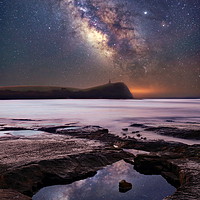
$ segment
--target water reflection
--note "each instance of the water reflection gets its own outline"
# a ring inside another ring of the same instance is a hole
[[[175,192],[175,188],[166,182],[166,180],[160,176],[154,175],[150,176],[140,174],[133,169],[133,166],[123,161],[120,161],[116,163],[101,170],[93,177],[83,180],[75,182],[69,185],[60,185],[47,187],[40,190],[37,194],[33,196],[33,200],[104,200],[102,199],[109,200],[143,200],[160,200],[167,196],[172,194]],[[118,187],[119,181],[124,179],[133,185],[133,189],[125,193],[120,193]]]
[[[13,130],[15,131],[11,130],[13,131],[0,131],[0,137],[7,136],[31,136],[40,134],[44,133],[43,131],[29,130]]]

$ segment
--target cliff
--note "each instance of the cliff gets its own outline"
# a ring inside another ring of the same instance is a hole
[[[110,83],[103,85],[86,89],[67,88],[61,87],[36,86],[25,86],[5,87],[1,87],[0,90],[0,99],[132,99],[133,97],[127,86],[123,83],[122,82],[118,82],[116,83]]]

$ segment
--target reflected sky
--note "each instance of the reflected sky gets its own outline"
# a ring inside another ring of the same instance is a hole
[[[109,200],[161,200],[165,197],[174,193],[175,192],[175,188],[169,184],[167,182],[162,176],[154,175],[144,175],[140,174],[133,169],[133,166],[123,161],[118,162],[101,170],[99,170],[95,176],[84,180],[78,181],[68,185],[60,185],[47,187],[42,189],[34,196],[33,195],[33,200],[104,200],[102,199]],[[118,187],[119,181],[124,179],[129,182],[133,184],[132,190],[125,193],[120,193]]]
[[[0,131],[0,137],[3,136],[10,136],[8,135],[13,136],[31,136],[41,134],[45,132],[42,131],[28,130],[16,130],[12,131]]]

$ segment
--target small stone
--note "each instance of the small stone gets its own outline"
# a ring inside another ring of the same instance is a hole
[[[139,131],[132,131],[133,134],[139,133]]]
[[[119,192],[125,193],[126,192],[132,189],[132,184],[127,182],[128,181],[122,180],[119,182]]]

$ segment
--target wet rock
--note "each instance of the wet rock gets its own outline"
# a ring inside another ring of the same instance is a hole
[[[105,143],[112,146],[117,142],[117,143],[121,143],[121,147],[125,145],[131,141],[136,141],[136,139],[132,138],[133,139],[128,139],[128,137],[122,138],[119,137],[119,136],[109,133],[108,129],[105,129],[99,126],[83,126],[85,127],[80,127],[76,129],[69,129],[71,128],[63,129],[57,129],[56,134],[67,135],[72,136],[78,138],[84,138],[92,140],[97,140],[101,142]],[[121,134],[125,136],[126,136],[126,133]]]
[[[171,136],[179,138],[189,139],[193,139],[200,140],[200,130],[196,130],[182,129],[174,127],[149,127],[144,130],[146,131],[152,131],[158,133],[156,134]]]
[[[121,180],[119,183],[119,192],[120,192],[124,193],[132,189],[132,184],[127,182],[126,180]]]
[[[70,129],[74,128],[74,126],[68,125],[65,125],[61,126],[48,126],[40,128],[37,130],[51,133],[55,133],[58,131],[56,130],[67,128],[72,128]]]
[[[121,138],[108,132],[108,130],[98,126],[90,126],[78,127],[70,124],[61,126],[50,126],[39,129],[53,134],[49,134],[35,138],[14,138],[8,139],[8,141],[0,141],[0,188],[11,189],[30,196],[42,187],[49,185],[70,183],[74,181],[82,179],[94,175],[96,171],[107,165],[122,159],[135,164],[135,168],[140,172],[146,174],[160,174],[168,180],[169,182],[177,187],[177,192],[170,197],[165,198],[175,200],[198,199],[197,194],[200,193],[199,189],[200,185],[198,177],[200,176],[199,162],[200,158],[200,149],[199,145],[188,146],[180,143],[171,142],[171,143],[162,140],[154,141],[149,141],[139,140],[128,138]],[[133,156],[121,150],[121,148],[142,150],[154,152],[149,155],[138,155],[133,162]]]
[[[78,135],[89,134],[94,134],[98,132],[104,133],[108,133],[108,129],[103,128],[99,126],[80,126],[68,125],[64,125],[62,126],[50,126],[39,128],[38,130],[47,132],[57,134],[73,135],[80,134]]]
[[[174,122],[176,121],[170,120],[166,120],[166,122]]]
[[[27,140],[23,139],[18,141],[14,140],[1,142],[0,147],[1,151],[0,160],[0,188],[7,189],[13,189],[26,195],[31,196],[41,188],[49,185],[62,184],[67,184],[91,176],[95,175],[96,171],[107,165],[111,164],[124,158],[131,156],[131,155],[121,150],[115,149],[109,149],[99,144],[97,145],[91,141],[77,139],[79,140],[73,140],[61,135],[54,135],[49,138],[34,139]]]
[[[133,134],[139,133],[141,131],[132,131]]]
[[[3,128],[2,126],[0,130],[3,131],[11,131],[24,130],[29,130],[31,129],[27,129],[22,127],[15,127],[3,126]]]
[[[39,120],[27,119],[11,119],[14,121],[41,121],[43,120]]]
[[[132,127],[146,128],[147,126],[143,124],[135,123],[130,125]]]
[[[132,156],[134,157],[125,158],[123,160],[128,163],[132,165],[134,165],[134,158],[136,156]]]
[[[195,200],[199,198],[198,196],[200,192],[200,158],[199,154],[200,150],[200,145],[195,145],[193,146],[184,146],[184,148],[180,147],[173,148],[166,150],[168,151],[162,152],[152,153],[148,155],[144,154],[145,155],[137,155],[134,161],[134,168],[141,173],[146,174],[159,174],[163,176],[168,182],[177,188],[177,191],[172,196],[164,198],[167,200]]]
[[[141,137],[141,134],[137,134],[137,137]]]
[[[121,130],[125,131],[128,131],[128,128],[124,128]]]
[[[71,128],[69,127],[65,128],[57,129],[56,133],[72,134],[94,134],[98,132],[104,133],[108,133],[108,129],[103,128],[99,126],[85,126],[83,127],[74,127],[76,128],[72,127]]]
[[[168,175],[172,175],[168,178],[168,176],[165,176],[165,178],[169,180],[170,179],[172,180],[170,181],[169,181],[172,185],[176,187],[180,186],[180,182],[178,178],[178,174],[177,176],[174,174],[178,173],[177,171],[173,172],[170,171],[173,170],[169,168],[169,165],[165,159],[158,155],[148,155],[144,154],[146,155],[138,155],[135,159],[135,164],[134,168],[141,173],[146,175],[150,175],[154,174],[159,175],[157,174]],[[170,174],[165,173],[167,172],[170,172]],[[172,176],[173,173],[173,178],[171,178]]]
[[[22,194],[17,191],[9,189],[0,189],[0,199],[3,200],[31,200],[31,198]]]
[[[142,128],[146,131],[156,132],[157,134],[171,136],[179,138],[188,139],[193,139],[200,140],[200,129],[189,129],[173,127],[161,126],[157,127],[144,125],[144,124],[135,123],[130,125],[131,127],[135,127]],[[166,120],[166,122],[175,122],[171,120],[170,120]]]

